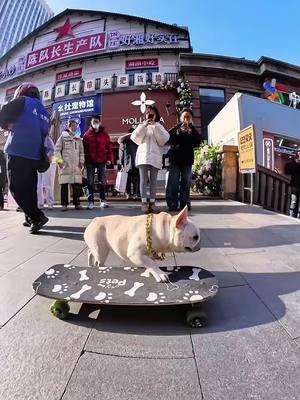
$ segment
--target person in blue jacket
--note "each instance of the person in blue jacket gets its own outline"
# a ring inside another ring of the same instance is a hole
[[[40,100],[40,94],[38,88],[31,83],[22,83],[16,90],[13,100],[7,104],[3,106],[0,112],[0,125],[2,128],[10,131],[4,150],[8,157],[7,168],[9,188],[16,202],[25,214],[25,226],[30,226],[30,233],[35,234],[48,222],[48,218],[44,214],[38,207],[37,200],[37,172],[42,156],[42,147],[49,132],[50,124],[50,116]]]

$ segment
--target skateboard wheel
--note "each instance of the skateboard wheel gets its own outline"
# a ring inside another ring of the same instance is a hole
[[[194,328],[199,328],[203,327],[207,325],[207,315],[202,311],[200,311],[196,309],[190,309],[192,310],[188,310],[186,316],[186,321],[188,325]]]
[[[67,318],[70,310],[70,307],[68,303],[64,301],[61,301],[57,300],[51,305],[50,310],[52,314],[56,317],[60,319],[64,319]]]

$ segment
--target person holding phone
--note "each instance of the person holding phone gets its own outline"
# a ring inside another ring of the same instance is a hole
[[[193,124],[193,112],[189,109],[183,109],[180,116],[180,123],[169,131],[170,137],[169,143],[171,147],[169,151],[169,173],[166,192],[166,198],[169,211],[177,211],[179,206],[180,211],[187,205],[189,210],[191,209],[190,192],[192,173],[192,166],[194,162],[194,148],[199,147],[201,140],[201,136],[195,128]]]
[[[140,180],[140,190],[142,203],[141,208],[142,212],[147,213],[160,213],[159,209],[155,205],[157,178],[158,172],[162,165],[163,148],[169,139],[169,134],[160,123],[160,115],[158,109],[154,106],[148,106],[145,113],[145,121],[134,130],[131,136],[132,141],[138,145],[136,156],[135,165],[139,168]],[[150,199],[149,204],[147,198],[147,185],[149,179]]]

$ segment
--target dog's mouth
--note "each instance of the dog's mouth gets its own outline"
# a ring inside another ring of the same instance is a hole
[[[185,247],[184,249],[189,252],[193,252],[194,251],[193,248],[189,247]]]

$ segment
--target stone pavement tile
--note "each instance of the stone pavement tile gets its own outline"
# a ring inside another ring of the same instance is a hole
[[[49,311],[50,300],[37,296],[17,315],[6,325],[0,331],[0,376],[0,400],[56,400],[60,399],[83,348],[92,326],[92,320],[79,323],[72,323],[72,319],[68,322],[54,318]]]
[[[0,253],[0,277],[15,268],[19,265],[24,263],[31,259],[34,256],[41,252],[42,251],[35,248],[31,248],[30,246],[21,249],[19,248],[12,248],[6,251],[7,252]]]
[[[66,239],[64,238],[60,240],[52,245],[50,245],[46,248],[47,252],[60,253],[79,254],[86,246],[86,245],[81,234],[80,235],[76,234],[73,239]]]
[[[293,338],[300,337],[300,271],[293,271],[284,261],[275,258],[273,254],[252,254],[251,257],[244,255],[232,256],[230,257],[236,268],[264,303],[280,322]]]
[[[175,256],[177,265],[187,265],[201,267],[210,271],[215,274],[219,282],[219,286],[222,287],[245,285],[246,283],[241,274],[235,270],[232,262],[217,249],[213,248],[202,248],[199,252],[193,253],[176,253]]]
[[[299,399],[300,385],[300,350],[293,342],[251,289],[245,285],[240,287],[221,289],[219,294],[209,303],[204,303],[204,308],[208,311],[210,319],[209,326],[198,331],[195,328],[191,334],[197,361],[203,395],[205,400],[247,400],[253,399],[266,400]]]
[[[193,357],[190,335],[190,329],[185,323],[185,306],[171,306],[167,307],[161,306],[155,307],[147,306],[143,307],[107,306],[102,308],[100,315],[88,340],[86,346],[86,350],[99,353],[124,357],[149,358],[178,358]]]
[[[36,278],[38,278],[42,273],[55,264],[69,262],[73,255],[69,254],[53,253],[41,252],[26,262],[20,265],[12,271],[0,277],[0,326],[2,326],[12,317],[33,297],[34,293],[32,288],[32,284]]]
[[[85,353],[81,357],[76,367],[62,400],[159,400],[201,400],[202,398],[194,359],[173,360],[151,359],[134,359],[125,357],[121,358],[104,355]]]

